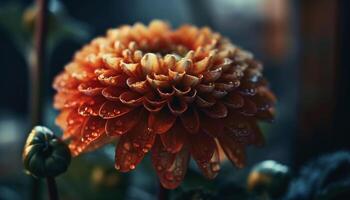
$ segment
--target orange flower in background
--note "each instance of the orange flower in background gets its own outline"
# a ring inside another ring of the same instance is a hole
[[[187,169],[190,156],[194,159],[206,177],[213,178],[217,175],[220,168],[219,147],[223,149],[227,157],[238,167],[243,167],[245,160],[244,147],[251,144],[259,145],[263,143],[263,137],[257,124],[258,120],[272,120],[275,97],[267,87],[267,83],[262,76],[262,65],[253,59],[253,55],[235,46],[226,38],[208,28],[202,28],[186,25],[174,30],[162,21],[152,21],[148,27],[138,23],[132,26],[125,26],[109,30],[105,37],[98,37],[75,54],[73,61],[66,66],[64,71],[55,78],[54,87],[57,91],[53,105],[61,111],[55,122],[64,130],[64,138],[69,139],[71,152],[75,156],[87,151],[98,148],[111,141],[117,141],[115,157],[115,168],[123,173],[134,169],[147,153],[151,152],[153,165],[163,186],[169,189],[176,188],[184,178]]]

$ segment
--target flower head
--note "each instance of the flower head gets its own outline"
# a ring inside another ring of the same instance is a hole
[[[162,21],[152,21],[148,27],[138,23],[132,26],[125,26],[109,30],[106,36],[97,38],[77,52],[74,58],[56,78],[53,85],[57,91],[54,106],[61,111],[56,123],[64,130],[64,138],[70,138],[70,148],[74,156],[113,141],[117,141],[115,159],[115,168],[123,173],[134,169],[147,153],[151,151],[153,164],[164,187],[175,188],[180,184],[185,175],[190,155],[195,160],[206,177],[214,178],[220,169],[218,147],[222,148],[229,159],[238,167],[242,167],[245,159],[244,150],[246,145],[263,143],[263,138],[257,124],[257,120],[272,120],[275,97],[267,87],[267,83],[262,75],[262,65],[253,58],[252,54],[235,46],[226,38],[208,28],[202,28],[186,25],[174,30]]]

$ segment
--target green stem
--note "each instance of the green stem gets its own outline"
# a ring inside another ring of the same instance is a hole
[[[36,19],[35,28],[34,49],[29,53],[32,53],[30,63],[30,71],[31,89],[32,87],[31,94],[30,108],[31,110],[31,123],[32,127],[36,125],[42,124],[42,108],[44,96],[43,88],[44,84],[44,73],[45,49],[46,44],[47,22],[48,4],[46,0],[36,0],[36,5],[38,9]],[[31,200],[37,200],[41,198],[40,193],[40,181],[33,178],[31,182]]]
[[[58,199],[58,194],[55,178],[53,177],[48,177],[46,178],[48,190],[49,195],[49,199],[52,200],[58,200],[59,198]]]

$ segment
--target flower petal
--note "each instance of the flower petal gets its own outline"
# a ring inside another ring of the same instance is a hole
[[[221,62],[218,66],[224,71],[228,70],[233,62],[232,60],[228,58],[224,58],[222,62],[222,64]]]
[[[105,134],[105,130],[104,128],[106,121],[107,120],[102,119],[99,117],[95,117],[91,116],[91,117],[86,118],[81,130],[81,136],[80,141],[76,141],[70,144],[70,148],[74,157],[85,151],[89,144],[96,140],[99,140],[101,136]]]
[[[119,74],[116,74],[115,70],[107,70],[107,71],[103,73],[98,76],[98,80],[103,84],[111,86],[125,87],[126,86],[126,82],[127,76]]]
[[[156,134],[147,128],[147,124],[145,120],[140,120],[136,127],[135,127],[126,134],[121,137],[116,149],[115,167],[118,171],[123,172],[127,172],[134,169],[137,165],[143,158],[146,153],[151,149],[153,145],[155,140]],[[145,116],[141,117],[144,118]]]
[[[182,99],[178,97],[173,97],[172,99],[168,101],[168,107],[170,111],[172,114],[177,116],[180,115],[186,111],[188,107],[187,103]]]
[[[122,61],[120,65],[122,69],[124,72],[125,73],[129,76],[133,77],[137,77],[141,74],[140,69],[141,68],[139,63],[125,63]]]
[[[157,80],[152,77],[153,76],[147,75],[146,78],[149,84],[154,88],[165,88],[170,86],[170,85],[169,81],[165,80]]]
[[[187,131],[191,133],[198,133],[199,127],[200,126],[199,117],[197,112],[194,107],[193,109],[191,107],[187,109],[187,111],[181,114],[180,117],[182,124]]]
[[[76,134],[80,135],[80,131],[79,133],[80,128],[83,124],[84,120],[85,122],[86,117],[82,116],[78,113],[76,109],[71,109],[69,114],[68,115],[66,119],[67,127],[68,128],[64,129],[63,139],[67,139],[71,137],[72,135],[76,135]]]
[[[163,134],[160,135],[161,139],[162,142],[167,152],[176,153],[180,151],[182,148],[185,142],[186,136],[185,131],[181,124],[182,123],[176,122],[172,128],[167,132]]]
[[[213,91],[215,87],[215,84],[210,83],[208,84],[200,84],[196,86],[197,91],[201,93],[209,93]]]
[[[181,151],[175,154],[172,154],[167,152],[163,149],[159,148],[152,151],[152,161],[155,168],[157,172],[160,182],[162,186],[168,189],[174,189],[180,185],[186,173],[188,166],[190,155],[188,147],[184,146]],[[174,156],[175,158],[172,157]]]
[[[215,105],[207,108],[201,108],[202,111],[208,116],[212,118],[217,118],[215,119],[224,118],[227,116],[228,112],[227,108],[223,103],[219,102],[218,101]]]
[[[168,151],[166,149],[163,145],[160,138],[158,136],[152,149],[152,163],[157,172],[158,176],[162,175],[163,170],[170,168],[171,166],[174,162],[176,155],[177,154],[171,153]]]
[[[268,122],[272,122],[274,119],[275,113],[275,109],[273,108],[269,108],[269,109],[262,111],[259,112],[255,115],[258,119],[267,121]]]
[[[106,101],[101,107],[99,110],[99,116],[103,118],[104,119],[109,119],[121,116],[126,114],[130,112],[133,108],[126,105],[122,103],[113,101]]]
[[[54,78],[53,87],[54,89],[60,92],[67,92],[71,91],[76,90],[79,84],[79,81],[70,76],[69,74],[65,73],[60,73],[62,74],[57,75],[55,79]]]
[[[107,135],[112,136],[118,135],[122,135],[131,130],[138,122],[140,118],[140,110],[138,109],[136,109],[126,114],[115,118],[109,119],[107,120],[106,127],[105,127]]]
[[[200,167],[207,164],[211,159],[214,153],[216,148],[216,144],[214,138],[211,136],[202,131],[201,130],[198,134],[194,134],[189,136],[191,145],[190,149],[191,153],[192,156],[197,163]]]
[[[148,128],[152,130],[154,133],[161,134],[166,132],[174,125],[176,118],[176,116],[170,113],[169,110],[165,109],[162,109],[161,111],[153,113],[150,113],[148,120]]]
[[[193,65],[192,60],[185,58],[183,58],[177,62],[174,68],[175,71],[181,73],[185,72],[189,72],[191,69]]]
[[[203,82],[207,83],[217,81],[215,80],[219,79],[222,73],[222,68],[217,68],[217,69],[210,71],[206,72],[203,77]]]
[[[241,81],[241,83],[239,89],[241,93],[247,96],[254,96],[257,92],[257,87],[255,83]]]
[[[222,91],[228,91],[228,92],[232,90],[234,87],[234,83],[230,82],[226,83],[215,83],[215,88]]]
[[[106,120],[102,119],[99,117],[90,117],[84,122],[82,130],[82,139],[81,137],[82,142],[89,143],[94,140],[98,138],[101,134],[105,132],[104,126],[105,127]]]
[[[220,169],[220,161],[218,149],[215,141],[213,137],[209,135],[202,131],[198,134],[190,136],[191,144],[191,154],[199,167],[203,173],[207,178],[211,179],[215,178],[218,173]]]
[[[210,107],[214,105],[216,101],[216,100],[213,96],[209,95],[205,95],[201,96],[197,95],[195,101],[197,106],[200,107]]]
[[[193,66],[192,72],[195,74],[200,74],[207,70],[210,66],[212,63],[212,58],[213,58],[212,56],[208,56],[201,60],[196,62],[195,64],[194,62],[194,68]]]
[[[175,95],[179,96],[183,96],[189,93],[189,91],[190,93],[192,89],[191,87],[187,87],[183,88],[184,87],[175,86],[173,85],[172,87],[175,92]]]
[[[55,120],[55,124],[59,126],[60,128],[64,130],[66,129],[68,125],[67,120],[67,118],[71,111],[71,109],[63,109],[58,115]]]
[[[173,96],[175,94],[175,90],[172,89],[174,88],[157,88],[156,90],[160,97],[166,99],[164,98],[169,98]]]
[[[242,96],[241,95],[234,92],[235,93],[232,93],[225,97],[224,102],[224,104],[230,108],[241,108],[244,104],[244,100]]]
[[[226,133],[222,133],[218,138],[220,144],[226,155],[233,164],[240,168],[242,168],[245,164],[245,155],[244,146],[236,141]]]
[[[191,75],[187,74],[185,74],[182,79],[182,83],[184,86],[185,87],[193,87],[199,84],[201,81],[203,77],[203,75],[198,75],[198,77],[196,76]]]
[[[203,131],[215,137],[219,134],[224,130],[224,125],[221,119],[218,119],[210,118],[205,115],[199,115],[200,117],[200,128],[204,130]]]
[[[91,99],[87,101],[80,105],[78,109],[78,113],[83,116],[97,116],[102,105],[104,104],[105,100],[104,98],[94,98],[96,99]]]
[[[182,72],[182,73],[168,69],[168,73],[170,80],[171,80],[176,83],[180,82],[185,74],[186,74],[186,72]],[[166,65],[170,67],[172,66],[170,65]]]
[[[250,117],[246,117],[238,114],[230,114],[227,118],[225,124],[226,129],[226,134],[230,134],[228,135],[236,141],[236,142],[248,145],[249,144],[262,145],[264,141],[263,140],[262,134],[259,128],[255,119]]]
[[[240,108],[240,112],[244,115],[248,116],[252,116],[256,114],[258,110],[257,111],[257,107],[253,101],[247,98],[244,98],[244,104],[242,108]]]
[[[91,80],[94,76],[93,70],[92,72],[91,69],[87,67],[83,67],[83,66],[73,62],[71,62],[65,66],[65,71],[69,73],[72,77],[78,80],[84,81],[87,80]]]
[[[87,82],[84,82],[80,84],[79,83],[78,89],[80,92],[86,95],[91,96],[95,96],[101,94],[101,93],[104,88],[99,82],[95,81],[91,81]]]
[[[205,176],[206,177],[209,179],[214,179],[218,174],[220,170],[220,154],[217,146],[215,143],[215,150],[213,154],[211,159],[208,162],[204,163],[205,162],[198,164],[200,163],[197,163],[199,167]]]
[[[131,106],[138,106],[142,104],[144,97],[139,94],[134,92],[128,91],[129,92],[125,92],[121,94],[119,98],[120,98],[120,101],[124,104]]]
[[[223,90],[218,90],[216,89],[212,91],[211,95],[217,99],[218,99],[222,98],[228,94],[228,92]]]
[[[151,89],[149,84],[147,80],[143,80],[139,81],[134,77],[129,77],[126,82],[126,83],[130,89],[131,89],[142,94],[147,92]]]
[[[156,54],[152,53],[146,53],[142,58],[140,64],[141,62],[142,70],[144,75],[147,75],[153,72],[154,72],[158,73],[162,71],[161,70],[158,58]]]
[[[167,101],[167,99],[162,99],[156,95],[155,95],[151,93],[147,95],[144,100],[143,103],[144,108],[145,108],[150,112],[157,112],[161,110],[163,108]]]
[[[63,107],[65,108],[69,108],[78,107],[86,102],[91,101],[91,97],[75,93],[70,93],[72,94],[69,94],[61,100],[65,100],[64,101]],[[62,93],[58,93],[58,95],[60,94]],[[55,99],[56,101],[56,96]]]
[[[197,90],[192,88],[190,91],[190,92],[183,96],[182,97],[186,103],[187,102],[189,104],[194,102],[196,98],[197,94]]]
[[[264,87],[260,87],[258,91],[257,95],[253,96],[252,98],[254,102],[255,102],[257,107],[259,111],[266,110],[272,107],[273,107],[276,102],[276,98],[269,90]]]
[[[118,101],[121,99],[119,98],[121,94],[127,91],[125,88],[121,88],[112,86],[111,86],[104,88],[102,91],[102,95],[109,100],[114,101]]]
[[[89,144],[84,150],[84,152],[91,152],[96,150],[113,141],[118,141],[118,138],[108,136],[105,131],[104,133],[100,135],[98,139],[95,140],[90,143]]]

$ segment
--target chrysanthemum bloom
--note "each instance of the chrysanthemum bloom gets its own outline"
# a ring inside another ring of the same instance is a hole
[[[198,28],[187,25],[173,31],[166,22],[152,21],[148,27],[138,23],[132,26],[125,26],[109,30],[106,36],[97,38],[77,52],[73,60],[65,68],[64,72],[57,76],[54,82],[54,87],[58,92],[55,97],[55,107],[61,111],[56,123],[64,130],[64,139],[70,139],[70,148],[74,156],[86,151],[97,148],[111,141],[118,141],[115,156],[115,168],[123,173],[135,168],[149,151],[151,152],[153,165],[163,186],[170,189],[178,187],[185,175],[190,156],[195,160],[205,176],[213,179],[220,169],[218,148],[222,148],[229,159],[238,167],[242,167],[245,160],[244,147],[251,144],[259,145],[263,143],[263,138],[257,124],[258,120],[272,120],[275,97],[267,87],[267,83],[262,76],[262,65],[253,58],[252,54],[235,46],[226,38],[208,28]]]

